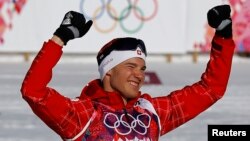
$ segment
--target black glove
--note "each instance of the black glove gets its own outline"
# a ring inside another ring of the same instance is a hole
[[[66,13],[62,22],[60,26],[54,33],[54,35],[58,36],[64,43],[64,45],[66,45],[68,41],[75,38],[79,38],[86,34],[90,28],[93,22],[90,19],[87,23],[83,14],[74,11],[70,11]]]
[[[218,5],[220,6],[216,6],[209,10],[207,14],[208,24],[212,27],[216,29],[215,35],[216,34],[222,37],[227,38],[231,38],[232,36],[232,20],[230,16],[231,10],[230,6],[228,5]]]

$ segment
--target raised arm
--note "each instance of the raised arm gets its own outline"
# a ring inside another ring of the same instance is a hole
[[[155,106],[160,118],[162,127],[161,133],[162,135],[179,126],[193,118],[205,110],[213,104],[223,96],[226,90],[230,74],[235,45],[232,39],[232,21],[230,17],[230,8],[227,4],[210,9],[207,15],[208,17],[209,25],[216,29],[215,35],[212,41],[211,46],[210,60],[207,64],[207,67],[205,71],[201,76],[201,80],[194,84],[175,91],[164,97],[155,98],[154,101]]]
[[[93,112],[93,107],[91,101],[87,99],[79,101],[80,100],[72,100],[65,97],[55,90],[47,86],[52,78],[52,70],[59,60],[62,54],[62,49],[63,45],[66,45],[68,41],[72,39],[81,37],[88,31],[92,24],[92,20],[86,23],[84,16],[82,14],[71,11],[65,14],[65,16],[60,26],[56,31],[53,36],[49,41],[44,43],[42,48],[37,55],[31,65],[24,79],[22,84],[21,91],[23,97],[28,103],[31,107],[34,113],[39,117],[52,129],[56,132],[63,138],[72,138],[77,135],[88,121],[91,116]]]

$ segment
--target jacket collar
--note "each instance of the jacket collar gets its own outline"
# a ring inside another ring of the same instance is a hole
[[[140,91],[139,94],[137,98],[132,99],[128,100],[127,105],[125,105],[121,96],[122,95],[117,92],[110,92],[104,91],[103,86],[102,88],[102,83],[100,79],[96,79],[87,84],[83,89],[81,94],[80,99],[84,99],[89,98],[93,101],[101,103],[105,105],[111,106],[112,108],[116,109],[120,109],[129,108],[133,107],[139,97],[140,97],[141,93]]]

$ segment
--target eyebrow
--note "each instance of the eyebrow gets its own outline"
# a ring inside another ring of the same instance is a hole
[[[127,62],[129,63],[125,63],[125,65],[128,65],[139,66],[135,63]],[[141,69],[146,70],[147,67],[144,65],[145,66],[141,67]]]

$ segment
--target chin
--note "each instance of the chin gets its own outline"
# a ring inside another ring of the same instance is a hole
[[[138,96],[138,92],[140,91],[135,92],[137,93],[131,93],[129,96],[130,99],[135,98]]]

